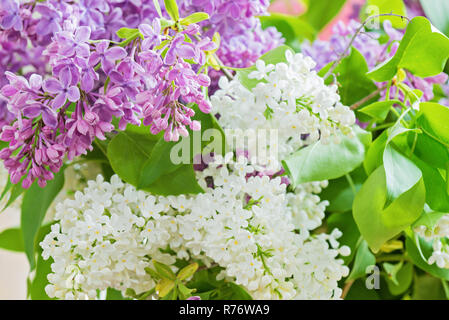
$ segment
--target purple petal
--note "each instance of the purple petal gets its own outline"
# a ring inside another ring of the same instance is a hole
[[[57,110],[63,106],[67,99],[67,93],[63,92],[62,92],[58,94],[53,101],[52,106],[53,109],[56,110]]]
[[[175,48],[171,47],[167,52],[164,61],[167,65],[173,65],[175,62],[176,61]]]
[[[94,78],[93,78],[91,73],[90,72],[86,72],[82,77],[81,82],[81,89],[87,92],[89,92],[93,89],[94,83]]]
[[[96,51],[99,53],[104,53],[109,46],[109,41],[105,40],[100,42],[96,45]]]
[[[75,41],[78,42],[86,42],[90,37],[91,31],[90,27],[86,26],[82,26],[78,28],[75,34]]]
[[[68,87],[71,83],[72,79],[72,75],[69,68],[68,67],[64,67],[59,73],[59,77],[61,82],[61,84],[63,87],[64,88],[68,88]]]
[[[4,16],[2,20],[1,25],[5,30],[10,29],[15,23],[15,16],[13,15],[7,15],[9,16]]]
[[[58,80],[52,78],[44,81],[43,88],[46,91],[52,94],[55,94],[60,92],[63,88]]]
[[[120,47],[114,47],[112,48],[111,48],[105,52],[105,57],[109,60],[113,60],[113,61],[122,59],[126,57],[127,55],[127,53],[125,49]]]
[[[23,109],[23,115],[28,118],[35,118],[40,115],[42,110],[42,106],[38,104],[35,104],[28,106]]]
[[[57,118],[57,113],[51,109],[49,108],[44,108],[42,111],[42,118],[45,124],[50,127],[52,128],[56,128],[58,123]]]
[[[90,66],[96,66],[100,61],[100,54],[96,52],[95,52],[89,57],[88,64]]]
[[[184,45],[177,48],[177,55],[185,59],[191,59],[195,57],[195,50],[191,47],[187,45]]]
[[[78,87],[74,86],[71,86],[68,91],[67,94],[69,101],[74,102],[78,101],[80,98],[80,93]]]
[[[141,33],[146,37],[152,36],[153,34],[153,30],[151,26],[147,24],[140,24],[138,28]]]
[[[41,76],[37,74],[32,74],[29,79],[30,87],[35,90],[39,90],[41,88],[42,84],[42,76]]]
[[[89,128],[89,126],[86,121],[82,120],[78,121],[77,122],[77,129],[80,133],[84,135],[88,132]]]

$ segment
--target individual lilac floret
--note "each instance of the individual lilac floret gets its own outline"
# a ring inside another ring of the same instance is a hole
[[[67,99],[72,102],[78,101],[80,97],[80,93],[78,87],[71,85],[72,77],[71,73],[67,67],[60,72],[60,80],[52,78],[45,81],[43,87],[46,91],[52,94],[57,94],[53,101],[52,106],[54,109],[58,109],[64,105]]]
[[[2,28],[7,29],[13,29],[17,31],[22,31],[23,27],[23,23],[20,14],[20,10],[19,6],[17,2],[13,0],[0,0],[0,11],[6,13],[1,19],[0,24]]]

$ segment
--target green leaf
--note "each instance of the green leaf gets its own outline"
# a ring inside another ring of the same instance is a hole
[[[341,102],[345,105],[351,105],[359,101],[375,91],[377,87],[371,79],[367,77],[368,67],[367,63],[364,57],[356,48],[352,47],[350,55],[344,58],[336,68],[333,73],[337,75],[337,81],[339,85],[339,93],[341,98]],[[319,71],[319,75],[324,76],[333,64],[331,63]],[[333,81],[332,77],[326,78],[326,83],[329,84]]]
[[[419,268],[438,278],[449,280],[449,269],[444,269],[440,268],[435,264],[429,265],[426,260],[425,262],[422,258],[418,248],[415,243],[414,239],[413,239],[408,236],[406,238],[406,247],[407,253],[414,264]],[[426,241],[420,237],[418,237],[419,241],[419,245],[424,256],[427,260],[431,255],[433,251],[432,243]]]
[[[349,291],[345,299],[346,300],[380,300],[380,298],[378,294],[378,290],[368,289],[364,280],[363,279],[359,279],[354,282]]]
[[[20,228],[10,228],[12,229],[7,229],[1,232],[0,235],[0,249],[4,249],[6,250],[20,252],[24,252],[24,247],[22,235]]]
[[[414,153],[418,158],[425,162],[429,165],[435,168],[446,169],[446,164],[449,163],[449,155],[448,148],[442,144],[438,142],[426,134],[420,134],[417,138]],[[410,136],[410,145],[414,142],[411,140],[415,137]]]
[[[176,279],[176,275],[173,272],[170,267],[164,264],[157,261],[153,260],[153,264],[156,270],[160,276],[164,279],[174,280]]]
[[[146,161],[150,158],[151,152],[159,137],[151,134],[148,127],[138,127],[128,125],[127,129],[117,134],[111,141],[108,146],[107,153],[110,163],[115,173],[119,175],[122,180],[135,186],[137,186],[139,182],[141,170]]]
[[[385,151],[384,149],[383,162],[386,175],[387,193],[387,200],[386,204],[387,206],[405,192],[411,189],[416,183],[422,179],[422,171],[409,159],[396,150],[391,144],[387,144]]]
[[[140,35],[140,31],[137,29],[122,27],[124,28],[120,28],[116,33],[119,38],[125,39],[129,39],[134,38]]]
[[[207,13],[203,12],[196,12],[192,14],[185,18],[181,19],[180,23],[183,25],[188,25],[193,24],[209,19],[209,15]]]
[[[108,288],[107,291],[106,296],[106,300],[129,300],[125,298],[124,298],[121,292],[117,290],[112,288]]]
[[[380,165],[368,178],[356,196],[353,205],[353,211],[354,219],[363,237],[376,254],[384,243],[407,228],[420,217],[425,204],[425,188],[422,179],[414,186],[409,190],[401,195],[385,209],[384,209],[387,198],[385,169]]]
[[[178,279],[181,280],[185,280],[191,277],[197,271],[199,266],[198,263],[192,263],[180,270],[177,276]]]
[[[392,271],[391,278],[387,276],[386,280],[389,290],[393,295],[400,295],[404,293],[410,286],[412,282],[413,278],[413,263],[406,263],[403,265],[400,263],[393,266],[389,264],[388,265],[392,266],[391,273]],[[388,264],[385,262],[384,267]],[[391,272],[386,271],[389,273]]]
[[[449,39],[444,35],[434,28],[426,18],[418,16],[411,20],[408,26],[405,34],[395,55],[390,59],[381,64],[372,70],[366,75],[377,82],[389,81],[394,77],[400,68],[406,69],[415,75],[421,77],[427,77],[434,76],[442,72],[449,56]]]
[[[355,193],[346,176],[341,177],[337,179],[330,180],[328,186],[320,194],[320,198],[323,200],[328,200],[330,204],[326,207],[326,211],[331,212],[335,212],[344,213],[352,210],[352,206],[355,195],[361,187],[367,176],[362,166],[361,166],[356,169],[350,173],[351,178],[355,189]]]
[[[366,241],[364,239],[358,247],[354,262],[354,264],[351,272],[347,279],[348,280],[353,280],[365,276],[367,267],[371,266],[376,264],[376,258],[371,252]]]
[[[446,300],[447,298],[443,287],[440,279],[431,276],[427,274],[422,275],[418,277],[417,276],[414,282],[412,300]]]
[[[383,158],[383,152],[385,148],[388,138],[387,131],[383,131],[381,135],[376,138],[367,151],[366,156],[364,160],[363,165],[367,174],[370,174],[377,168],[382,164]]]
[[[286,41],[285,44],[289,46],[298,51],[300,51],[301,46],[301,42],[306,39],[313,41],[316,36],[316,30],[306,21],[295,16],[288,15],[280,13],[275,13],[274,12],[266,16],[259,16],[263,30],[269,27],[275,27],[277,31],[281,32],[283,37]]]
[[[183,164],[175,164],[171,161],[170,156],[170,152],[173,146],[177,144],[176,142],[166,142],[162,136],[152,149],[149,159],[144,163],[140,172],[139,183],[139,188],[144,188],[148,187],[164,174],[172,172],[179,168]]]
[[[433,25],[434,25],[440,30],[447,35],[449,35],[449,2],[445,0],[420,0],[421,5],[424,11],[426,16],[429,18]]]
[[[375,14],[387,14],[392,13],[403,16],[406,16],[406,7],[403,0],[367,0],[365,7],[366,9],[370,6],[376,7],[379,11]],[[382,22],[389,19],[392,23],[393,27],[398,28],[404,28],[406,24],[406,20],[399,17],[391,16],[384,17],[380,17],[378,20]],[[361,21],[364,21],[367,17],[366,11],[362,9]]]
[[[8,184],[12,185],[11,186],[9,189],[9,197],[7,202],[0,212],[5,210],[17,200],[25,191],[25,189],[23,189],[21,183],[13,184],[9,181],[8,180]]]
[[[37,183],[34,183],[26,192],[23,198],[21,209],[21,226],[24,246],[26,254],[30,264],[30,270],[33,270],[35,266],[35,244],[40,227],[48,209],[53,201],[64,185],[64,168],[62,168],[55,176],[53,180],[48,181],[45,188],[40,188]]]
[[[398,100],[388,100],[386,101],[381,101],[373,103],[369,105],[358,110],[360,112],[370,116],[370,117],[379,122],[384,122],[391,108],[394,104],[400,104],[402,103]]]
[[[231,294],[231,295],[229,298],[229,300],[253,300],[253,298],[247,293],[245,289],[241,287],[241,286],[231,282],[227,284],[227,287],[230,288]]]
[[[165,8],[167,12],[172,19],[172,20],[177,21],[179,20],[179,10],[177,5],[176,0],[164,0]]]
[[[429,136],[440,143],[449,148],[449,108],[437,103],[430,102],[420,103],[420,109],[417,122],[421,129]]]
[[[446,190],[447,183],[437,168],[431,166],[414,156],[412,159],[414,162],[420,169],[422,173],[425,186],[426,190],[426,201],[430,208],[435,211],[449,212],[449,196]]]
[[[175,171],[165,175],[161,176],[159,179],[149,186],[143,189],[154,194],[165,196],[173,195],[190,194],[196,194],[204,192],[204,191],[199,185],[196,179],[195,173],[192,165],[184,165]]]
[[[293,53],[295,52],[289,47],[285,45],[282,45],[266,53],[259,58],[259,60],[263,60],[266,64],[276,64],[282,62],[287,62],[285,55],[286,51],[289,50]],[[241,83],[245,87],[250,90],[254,88],[261,80],[253,79],[248,78],[248,75],[253,71],[257,70],[255,64],[249,68],[237,69],[237,75]]]
[[[403,264],[403,261],[400,262],[396,264],[386,263],[388,262],[383,263],[383,267],[384,269],[387,274],[387,279],[394,283],[396,285],[398,285],[399,284],[397,278],[396,278],[398,271],[402,268]]]
[[[48,260],[44,260],[41,255],[39,255],[37,261],[36,273],[33,280],[30,284],[28,289],[30,296],[31,300],[57,300],[55,299],[50,299],[46,293],[45,288],[48,284],[50,284],[46,276],[52,272],[51,267],[52,262],[53,264],[53,259],[49,258]]]
[[[316,29],[317,33],[323,29],[339,12],[347,0],[334,0],[330,1],[326,0],[308,0],[307,3],[308,7],[307,10],[300,18],[306,21]]]
[[[356,126],[354,128],[356,136],[352,138],[345,136],[339,132],[342,141],[338,144],[332,143],[325,144],[320,141],[299,150],[286,158],[283,162],[283,166],[291,178],[294,185],[306,182],[319,181],[338,178],[350,172],[359,166],[363,161],[365,156],[365,152],[371,142],[371,133],[365,131]]]

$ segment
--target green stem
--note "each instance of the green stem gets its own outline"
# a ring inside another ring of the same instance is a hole
[[[345,173],[345,176],[351,188],[354,195],[355,196],[357,192],[353,181],[351,175],[347,173],[346,175]]]

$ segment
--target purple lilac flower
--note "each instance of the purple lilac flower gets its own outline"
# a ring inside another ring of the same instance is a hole
[[[60,72],[60,80],[54,79],[54,78],[46,80],[43,85],[45,91],[56,95],[53,101],[52,106],[54,109],[58,109],[64,105],[67,99],[72,102],[78,101],[80,97],[80,93],[78,87],[71,85],[72,77],[71,73],[67,67]]]

